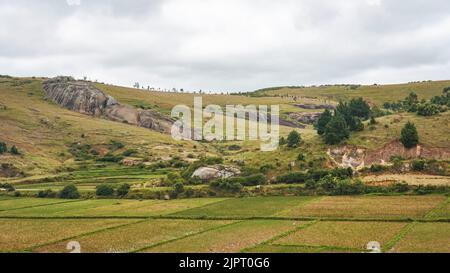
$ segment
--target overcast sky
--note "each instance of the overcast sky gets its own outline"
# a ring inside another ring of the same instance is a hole
[[[78,78],[84,76],[104,82],[130,86],[137,81],[146,86],[166,88],[183,88],[189,90],[244,91],[273,86],[337,83],[390,83],[434,79],[450,79],[450,0],[191,0],[0,0],[0,73],[18,76],[43,76],[72,75]]]

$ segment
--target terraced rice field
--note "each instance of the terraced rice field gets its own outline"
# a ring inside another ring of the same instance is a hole
[[[0,252],[68,252],[67,244],[72,241],[80,242],[82,252],[228,252],[288,253],[365,252],[368,241],[378,241],[385,252],[450,252],[450,209],[448,197],[439,195],[424,196],[394,196],[276,197],[187,199],[166,201],[160,200],[110,200],[106,199],[74,200],[22,198],[0,198]]]

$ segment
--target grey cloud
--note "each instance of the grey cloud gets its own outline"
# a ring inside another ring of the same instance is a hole
[[[136,81],[153,86],[168,88],[175,87],[196,90],[247,90],[276,85],[312,84],[349,82],[362,83],[420,80],[425,76],[440,79],[449,72],[450,56],[450,2],[445,0],[352,0],[346,1],[324,0],[280,1],[258,0],[189,0],[122,1],[118,0],[81,0],[81,6],[68,6],[65,0],[28,1],[24,0],[0,0],[0,65],[2,74],[51,76],[64,73],[80,77],[86,75],[92,78],[117,84],[130,85]]]

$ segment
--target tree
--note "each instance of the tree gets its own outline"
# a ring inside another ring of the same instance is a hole
[[[111,185],[107,184],[101,184],[96,187],[96,195],[99,196],[112,196],[114,192],[114,188]]]
[[[72,184],[65,186],[59,193],[59,197],[65,199],[77,199],[81,196],[80,195],[76,186]]]
[[[15,145],[13,145],[10,150],[10,153],[14,155],[19,155],[20,153]]]
[[[370,107],[367,102],[363,100],[364,99],[360,97],[360,98],[351,100],[348,105],[350,114],[353,116],[355,116],[363,119],[366,120],[369,118],[371,112]]]
[[[7,152],[7,147],[6,143],[2,142],[0,142],[0,154],[2,154],[6,152]]]
[[[403,102],[404,105],[406,110],[409,112],[415,112],[417,109],[418,97],[416,93],[415,92],[411,92],[406,98]]]
[[[413,123],[409,122],[408,121],[401,131],[401,136],[400,140],[406,149],[407,148],[412,148],[416,146],[419,142],[419,139],[418,132],[415,125]]]
[[[337,113],[330,121],[327,125],[325,129],[324,138],[325,142],[330,145],[334,145],[339,143],[345,139],[349,137],[349,130],[344,118],[341,114]]]
[[[131,188],[129,184],[125,183],[122,184],[118,187],[117,192],[118,196],[122,197],[127,195],[129,192],[130,188]]]
[[[327,108],[321,115],[316,124],[317,133],[320,135],[322,135],[324,134],[326,125],[328,124],[332,117],[332,114]]]
[[[287,139],[287,144],[289,148],[293,148],[298,147],[299,144],[301,140],[301,136],[300,135],[297,131],[294,130],[290,132]]]

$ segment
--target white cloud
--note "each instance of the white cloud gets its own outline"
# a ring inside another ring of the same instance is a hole
[[[167,88],[174,87],[195,90],[239,91],[271,86],[350,82],[356,83],[393,82],[428,79],[440,79],[449,75],[450,51],[450,0],[410,0],[406,6],[404,1],[358,0],[339,1],[327,0],[285,0],[281,1],[259,0],[176,0],[84,1],[78,6],[68,6],[65,0],[28,1],[24,0],[0,0],[0,66],[3,74],[51,76],[61,74],[69,74],[79,77],[86,75],[93,79],[131,86],[136,80],[145,85]]]

